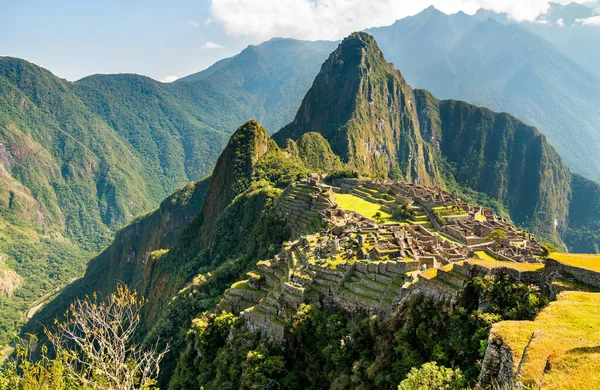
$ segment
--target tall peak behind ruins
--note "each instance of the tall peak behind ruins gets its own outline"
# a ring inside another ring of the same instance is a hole
[[[354,33],[344,39],[323,65],[312,86],[305,97],[294,121],[274,135],[274,139],[282,146],[289,139],[296,140],[308,132],[319,132],[330,144],[332,149],[350,169],[354,169],[364,174],[383,176],[430,185],[441,185],[442,181],[430,147],[422,141],[413,91],[393,64],[387,62],[372,36],[365,33]]]

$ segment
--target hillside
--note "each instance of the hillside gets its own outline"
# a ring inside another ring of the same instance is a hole
[[[506,211],[515,222],[534,231],[546,239],[561,242],[553,224],[555,219],[564,225],[568,214],[570,191],[570,173],[558,155],[537,130],[506,114],[500,114],[459,101],[439,101],[426,91],[412,89],[393,66],[386,61],[373,38],[365,33],[355,33],[344,40],[325,63],[303,101],[295,120],[273,136],[280,146],[311,131],[319,132],[331,145],[332,151],[340,157],[348,169],[367,175],[397,179],[433,186],[448,186],[467,195],[470,190],[476,197],[485,198],[499,211]]]
[[[575,172],[595,180],[600,179],[600,162],[595,152],[600,144],[600,133],[598,129],[600,106],[600,78],[591,73],[539,35],[531,32],[551,28],[540,23],[518,25],[504,17],[481,11],[472,16],[461,13],[447,15],[431,7],[417,15],[399,20],[391,26],[366,30],[375,37],[387,59],[402,71],[407,80],[413,87],[427,89],[438,98],[463,100],[501,112],[506,112],[540,129],[570,168]],[[562,39],[572,30],[585,29],[586,38],[577,42],[596,42],[587,50],[571,45],[571,51],[593,54],[597,52],[597,43],[591,34],[598,27],[575,25],[559,29]]]
[[[34,315],[25,330],[34,332],[68,307],[74,296],[112,291],[120,280],[131,284],[147,299],[138,336],[147,345],[170,346],[171,352],[161,365],[160,387],[170,389],[240,387],[247,381],[272,387],[281,382],[287,387],[394,388],[416,368],[433,361],[450,368],[463,385],[474,385],[480,376],[477,362],[495,350],[486,343],[493,325],[508,321],[531,321],[562,290],[594,291],[597,281],[596,269],[579,270],[580,260],[558,258],[542,240],[575,245],[584,250],[596,244],[594,239],[575,241],[586,229],[594,229],[596,184],[571,173],[541,133],[513,117],[458,101],[436,99],[426,90],[413,90],[385,59],[371,35],[356,33],[343,40],[324,64],[304,99],[294,120],[271,138],[256,120],[247,121],[233,133],[208,179],[188,185],[165,200],[158,209],[119,231],[112,245],[90,262],[87,273]]]
[[[0,57],[0,224],[4,226],[0,243],[0,254],[22,283],[12,299],[2,299],[0,314],[4,318],[1,338],[25,320],[25,312],[32,303],[81,274],[87,260],[107,246],[116,230],[131,221],[133,217],[149,211],[180,186],[201,179],[210,174],[233,129],[248,118],[267,117],[270,126],[277,127],[289,121],[332,44],[327,42],[299,42],[291,40],[274,40],[261,45],[250,47],[235,60],[222,62],[220,70],[197,81],[163,84],[143,76],[123,74],[90,76],[73,83],[58,78],[46,70],[26,61],[8,57]]]

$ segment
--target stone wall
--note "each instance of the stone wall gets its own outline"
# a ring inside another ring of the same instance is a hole
[[[488,341],[488,346],[482,364],[479,382],[478,384],[480,388],[485,389],[491,388],[498,389],[506,389],[513,388],[514,379],[513,370],[514,364],[512,351],[504,342],[500,337],[495,334],[492,329]]]
[[[583,268],[571,266],[557,261],[549,257],[546,261],[545,266],[545,274],[549,275],[557,272],[567,277],[573,278],[577,281],[593,287],[600,288],[600,273],[595,271]]]

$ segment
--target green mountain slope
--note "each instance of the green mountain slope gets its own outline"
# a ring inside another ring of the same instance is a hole
[[[596,151],[600,145],[600,79],[583,68],[545,39],[529,31],[526,23],[521,26],[507,20],[500,22],[489,18],[501,19],[483,12],[470,16],[461,13],[448,15],[431,8],[417,15],[400,20],[391,26],[367,30],[378,42],[387,59],[394,63],[413,87],[427,89],[439,98],[464,100],[500,112],[508,112],[526,123],[537,126],[572,170],[594,180],[600,178],[600,163]],[[590,42],[595,42],[591,28],[575,24],[571,27],[558,28],[562,37],[577,29],[587,29]],[[596,45],[588,50],[577,49],[588,58],[598,51]],[[538,23],[532,23],[542,30],[551,27]]]
[[[233,128],[251,117],[269,117],[275,128],[289,121],[332,44],[327,42],[300,42],[292,40],[274,40],[261,45],[253,46],[231,60],[221,62],[218,71],[205,72],[201,80],[166,85],[139,75],[95,75],[70,83],[27,61],[6,57],[0,57],[0,223],[5,226],[0,243],[0,254],[24,281],[14,297],[24,293],[25,299],[7,298],[0,307],[0,317],[9,317],[2,308],[10,306],[11,316],[24,322],[26,309],[37,299],[81,273],[89,254],[105,248],[116,230],[134,217],[150,210],[180,186],[210,174]],[[31,254],[21,249],[25,244],[31,247]],[[53,265],[63,272],[46,271]],[[1,321],[5,330],[15,329]]]
[[[323,65],[311,88],[306,95],[294,121],[274,135],[274,139],[282,146],[289,139],[296,140],[307,132],[319,132],[330,144],[332,149],[350,169],[355,169],[364,174],[386,176],[391,172],[396,178],[432,185],[442,183],[428,145],[423,143],[416,114],[414,93],[397,70],[384,59],[373,38],[365,34],[353,34],[340,45]]]
[[[553,225],[555,219],[562,225],[567,219],[570,190],[570,173],[558,155],[537,130],[506,114],[499,114],[459,101],[439,101],[426,91],[421,90],[413,91],[391,64],[387,63],[372,37],[364,33],[355,33],[344,40],[325,63],[303,102],[294,121],[273,136],[280,145],[313,130],[321,133],[348,168],[366,174],[442,186],[457,183],[460,188],[483,194],[508,213],[515,222],[557,242],[561,241]]]
[[[35,331],[40,323],[46,323],[66,309],[74,297],[98,291],[109,292],[121,281],[132,283],[149,301],[144,318],[144,334],[151,343],[171,341],[175,352],[183,345],[184,335],[178,332],[186,327],[197,311],[205,310],[214,305],[225,288],[242,275],[258,258],[275,255],[284,240],[289,238],[290,230],[274,212],[274,202],[288,183],[309,172],[291,153],[284,152],[267,136],[265,128],[254,121],[249,121],[234,133],[228,145],[221,155],[211,178],[182,189],[163,202],[158,210],[143,217],[121,230],[110,247],[91,261],[85,276],[65,290],[30,321],[28,330]],[[174,368],[175,360],[174,356],[164,369]]]
[[[458,101],[438,101],[425,91],[417,89],[417,108],[421,120],[426,119],[426,123],[434,123],[439,119],[439,133],[434,131],[435,142],[453,180],[461,186],[485,194],[506,209],[514,222],[548,238],[559,239],[554,227],[554,221],[564,224],[567,219],[570,195],[570,173],[556,152],[538,130],[507,114],[498,114],[489,110]]]

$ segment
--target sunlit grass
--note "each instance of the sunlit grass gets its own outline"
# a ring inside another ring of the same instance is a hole
[[[382,222],[395,221],[390,214],[382,210],[380,204],[374,202],[370,202],[364,199],[351,194],[344,194],[334,193],[334,198],[340,209],[354,211],[368,218],[372,218],[378,211],[381,215]]]
[[[495,261],[496,261],[496,259],[489,255],[484,251],[475,251],[476,256],[480,259],[482,260]]]
[[[552,303],[542,311],[534,321],[506,321],[495,324],[492,332],[503,339],[513,353],[514,369],[518,366],[525,347],[529,341],[534,331],[540,330],[529,346],[521,371],[521,381],[525,384],[533,384],[535,389],[543,383],[544,389],[600,389],[600,315],[597,309],[600,305],[600,294],[596,293],[570,291],[559,294],[558,300]]]
[[[584,268],[600,272],[600,255],[588,254],[582,254],[560,253],[551,253],[549,257],[564,264],[576,267]]]
[[[479,265],[488,268],[492,268],[505,267],[514,269],[520,271],[534,271],[539,270],[543,268],[543,264],[518,263],[514,262],[501,261],[493,260],[471,259],[466,262],[473,264]]]

